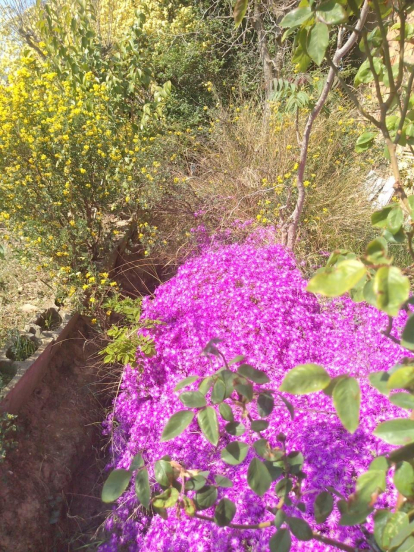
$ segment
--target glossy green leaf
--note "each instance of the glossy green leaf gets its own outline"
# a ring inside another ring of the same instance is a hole
[[[242,442],[233,441],[226,446],[221,452],[221,456],[222,460],[228,464],[233,465],[237,465],[244,461],[248,453],[249,447],[246,443]]]
[[[387,227],[393,235],[397,233],[400,229],[404,221],[404,216],[402,210],[399,206],[395,206],[389,213],[387,217]]]
[[[312,17],[312,10],[308,7],[300,7],[291,11],[284,17],[280,23],[281,28],[292,28],[297,27]]]
[[[406,513],[400,512],[395,512],[389,516],[386,523],[382,533],[381,546],[385,549],[389,548],[392,540],[402,531],[409,526],[409,519]]]
[[[194,517],[196,510],[195,502],[187,496],[183,494],[182,498],[184,509],[187,515],[191,516],[189,517]]]
[[[404,347],[412,351],[414,350],[414,315],[411,314],[407,321],[403,331],[402,333],[401,344]]]
[[[328,46],[329,42],[329,33],[328,26],[324,23],[318,22],[311,28],[308,34],[306,49],[307,53],[315,63],[319,66],[322,62],[325,56],[326,50]]]
[[[139,453],[136,455],[135,455],[131,463],[130,470],[130,471],[134,471],[144,466],[144,461],[141,454]]]
[[[231,488],[234,486],[233,485],[232,481],[228,478],[222,475],[218,474],[217,474],[214,476],[216,484],[220,487],[227,488]]]
[[[264,420],[254,420],[256,421],[252,421],[250,426],[253,431],[259,432],[263,431],[267,429],[269,425],[269,422]]]
[[[287,523],[293,535],[299,540],[304,541],[310,541],[313,537],[312,529],[306,521],[300,518],[294,517],[287,517]]]
[[[359,136],[356,142],[355,146],[355,150],[358,154],[359,153],[363,152],[369,149],[373,144],[376,134],[372,132],[364,132],[363,134]]]
[[[289,552],[291,548],[291,538],[290,533],[288,529],[282,528],[277,531],[271,538],[269,544],[270,552]]]
[[[189,408],[201,408],[206,406],[206,400],[205,395],[198,391],[188,391],[182,393],[179,398],[183,405]]]
[[[288,410],[292,420],[294,420],[295,416],[294,408],[292,404],[284,397],[281,395],[279,395],[279,397],[282,401]]]
[[[354,287],[366,274],[367,270],[365,266],[362,262],[355,259],[350,259],[342,261],[333,267],[326,268],[325,271],[317,273],[309,282],[307,286],[307,291],[320,294],[329,297],[334,297],[342,295]]]
[[[379,211],[374,212],[371,217],[371,222],[372,226],[380,228],[386,228],[388,215],[391,211],[393,207],[391,206],[387,206],[385,207]]]
[[[231,422],[227,424],[226,423],[225,429],[228,433],[234,436],[239,436],[244,434],[246,430],[245,426],[242,423],[238,422]]]
[[[156,508],[168,508],[173,507],[176,503],[179,497],[179,492],[175,487],[170,487],[165,491],[161,494],[155,497],[153,501],[153,506]]]
[[[203,379],[200,383],[199,387],[199,391],[205,395],[206,395],[211,388],[214,384],[214,379],[210,376],[208,377]]]
[[[329,0],[319,4],[317,7],[316,14],[317,18],[322,21],[328,25],[337,25],[346,21],[347,19],[347,13],[341,4],[334,0]]]
[[[275,515],[274,521],[273,522],[276,528],[279,529],[286,519],[286,515],[282,509],[278,509]]]
[[[358,381],[354,378],[346,378],[340,380],[334,388],[333,393],[333,403],[337,413],[343,425],[350,433],[354,433],[358,427],[359,423],[359,419],[361,396],[360,387]]]
[[[319,391],[328,386],[330,382],[330,377],[322,366],[314,364],[306,364],[297,366],[289,371],[284,378],[279,390],[285,392],[297,395],[307,394]]]
[[[259,496],[263,496],[267,492],[270,487],[272,480],[270,475],[266,467],[261,460],[257,458],[253,458],[250,463],[248,468],[247,477],[248,484],[251,489]]]
[[[314,504],[314,511],[315,519],[317,523],[324,523],[331,513],[332,513],[334,504],[332,495],[326,491],[322,491],[316,498]]]
[[[405,461],[410,461],[414,459],[414,441],[413,443],[402,447],[397,449],[393,451],[389,454],[389,460],[394,463]]]
[[[238,367],[237,371],[242,375],[251,381],[258,384],[265,384],[270,382],[268,376],[262,371],[258,370],[252,366],[248,364],[243,364]]]
[[[231,407],[227,404],[222,402],[219,406],[219,412],[222,418],[227,421],[232,422],[234,421],[234,416]]]
[[[108,503],[113,502],[119,498],[124,492],[127,488],[129,484],[132,474],[130,470],[122,469],[114,469],[110,474],[103,486],[102,493],[101,497],[103,502]]]
[[[373,287],[374,292],[377,298],[377,307],[391,316],[396,316],[398,313],[403,303],[408,299],[410,286],[408,278],[402,274],[401,270],[394,266],[389,267],[382,267],[378,269],[375,275]]]
[[[384,395],[389,395],[389,390],[387,386],[387,383],[389,379],[390,375],[387,371],[381,371],[379,372],[374,372],[369,374],[369,380],[372,386],[376,388],[378,391]]]
[[[195,502],[198,510],[204,510],[212,506],[216,502],[218,495],[216,487],[207,485],[198,491],[195,496]]]
[[[155,462],[154,469],[154,473],[156,481],[162,486],[165,487],[172,485],[174,478],[174,472],[172,467],[169,461],[161,459]]]
[[[218,423],[217,414],[214,408],[209,406],[204,409],[199,411],[197,415],[197,420],[200,428],[202,432],[206,438],[212,445],[217,446],[219,439],[219,428]]]
[[[366,84],[371,82],[375,79],[371,69],[369,61],[368,59],[361,64],[357,73],[355,77],[354,82],[355,86],[358,86],[363,83]],[[378,58],[373,58],[373,62],[375,73],[380,76],[382,74],[383,66],[382,61]]]
[[[286,477],[281,480],[275,485],[275,493],[278,497],[287,499],[286,498],[292,490],[293,486],[292,481],[290,478]]]
[[[398,546],[398,552],[404,551],[406,552],[409,550],[414,550],[412,547],[412,543],[414,542],[414,538],[411,537],[411,543],[409,537],[414,534],[414,521],[410,521],[409,525],[404,525],[398,532],[391,540],[390,545],[390,549],[395,550]]]
[[[408,393],[398,393],[391,395],[389,398],[390,402],[395,405],[408,410],[413,410],[414,408],[414,396]]]
[[[414,468],[407,462],[403,462],[397,466],[394,475],[394,484],[398,491],[404,496],[411,499],[414,495]]]
[[[387,386],[388,390],[410,388],[414,383],[414,365],[407,365],[405,366],[401,366],[392,372],[387,382]]]
[[[215,523],[220,527],[224,527],[229,525],[232,521],[236,513],[236,506],[233,502],[226,498],[220,500],[215,509],[214,518]]]
[[[188,490],[195,490],[197,491],[204,487],[206,484],[207,479],[209,472],[201,472],[185,482],[185,489]]]
[[[178,383],[174,389],[174,391],[178,391],[196,381],[201,377],[199,376],[190,376],[185,378]]]
[[[222,402],[224,400],[225,396],[226,389],[225,384],[221,379],[217,379],[215,383],[214,384],[211,396],[211,401],[213,404],[217,404]]]
[[[179,435],[190,425],[194,418],[195,414],[194,412],[186,410],[182,410],[175,413],[168,421],[165,427],[161,436],[161,442],[170,440]]]
[[[237,392],[249,402],[252,401],[253,397],[253,388],[252,384],[243,377],[240,377],[235,379],[235,388]]]
[[[405,445],[414,442],[414,420],[402,418],[399,418],[391,420],[379,424],[373,433],[388,444],[397,445]]]
[[[257,406],[258,412],[261,417],[266,417],[270,415],[273,410],[274,406],[274,400],[273,395],[269,392],[264,392],[259,394],[257,401]]]
[[[147,468],[142,468],[144,469],[139,470],[135,478],[135,490],[137,498],[144,508],[148,509],[150,502],[151,492],[149,484],[148,472]]]

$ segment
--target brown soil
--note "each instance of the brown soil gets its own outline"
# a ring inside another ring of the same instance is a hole
[[[101,422],[105,416],[105,409],[102,379],[97,373],[98,368],[93,357],[97,347],[90,341],[85,341],[89,330],[83,321],[61,345],[52,360],[49,371],[19,415],[17,421],[20,430],[16,437],[17,448],[9,453],[0,467],[0,552],[62,552],[80,550],[95,550],[101,537],[91,538],[105,517],[106,508],[99,499],[102,480],[101,472],[105,463],[104,452],[104,443],[101,438]]]

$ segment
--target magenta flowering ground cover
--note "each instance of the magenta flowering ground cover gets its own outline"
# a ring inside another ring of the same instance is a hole
[[[302,517],[325,535],[364,547],[364,536],[359,528],[337,528],[339,514],[336,509],[324,524],[316,526],[312,515],[312,505],[316,495],[331,484],[346,497],[353,491],[355,477],[365,471],[374,457],[389,450],[389,446],[370,435],[379,422],[405,414],[369,385],[367,377],[370,372],[389,369],[405,355],[404,350],[381,334],[387,316],[364,304],[354,304],[349,298],[321,301],[305,291],[306,284],[291,255],[278,245],[262,243],[254,236],[243,243],[211,248],[182,266],[175,277],[158,288],[153,299],[144,299],[143,317],[160,320],[164,323],[151,331],[156,343],[157,355],[150,359],[141,359],[142,373],[127,366],[124,371],[121,391],[116,401],[113,414],[107,421],[107,431],[113,434],[113,467],[129,467],[132,457],[140,451],[149,466],[166,454],[191,469],[202,469],[229,477],[234,483],[233,489],[219,489],[219,498],[226,496],[237,504],[235,523],[255,523],[273,518],[264,506],[275,506],[277,498],[272,487],[261,500],[247,487],[246,474],[252,452],[240,466],[230,467],[220,459],[219,451],[232,439],[246,440],[248,434],[235,438],[223,432],[217,450],[205,440],[194,421],[182,435],[171,441],[160,444],[159,437],[168,418],[183,407],[172,390],[177,382],[191,374],[207,375],[219,368],[221,364],[200,354],[207,342],[214,337],[222,338],[220,347],[228,359],[244,354],[247,362],[268,373],[272,389],[277,389],[287,371],[298,364],[312,362],[324,365],[332,377],[346,372],[358,378],[362,389],[361,426],[352,436],[343,429],[334,412],[330,399],[323,394],[289,398],[295,406],[296,416],[294,422],[283,404],[276,406],[269,418],[270,426],[263,434],[275,447],[278,432],[286,433],[288,451],[299,450],[304,454],[306,478],[303,487],[304,514],[290,506],[288,513]],[[174,509],[169,510],[169,520],[150,516],[137,504],[132,487],[120,498],[105,526],[109,534],[108,542],[100,548],[101,552],[129,551],[192,552],[259,552],[269,550],[268,542],[275,529],[247,530],[224,528],[183,515],[178,519]],[[314,541],[302,542],[293,540],[293,551],[329,551],[333,547]],[[384,507],[395,498],[385,495],[381,499]]]

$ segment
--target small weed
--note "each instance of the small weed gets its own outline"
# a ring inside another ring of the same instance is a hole
[[[37,344],[29,338],[23,335],[22,336],[17,329],[13,329],[8,331],[7,355],[11,360],[22,361],[30,357],[37,349]]]

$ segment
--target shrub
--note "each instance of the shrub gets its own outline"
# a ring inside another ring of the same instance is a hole
[[[291,256],[279,246],[272,245],[274,234],[262,231],[260,241],[257,236],[245,242],[207,251],[180,268],[176,277],[159,288],[154,299],[144,299],[144,316],[165,323],[149,333],[155,339],[156,355],[150,359],[139,357],[143,367],[142,375],[127,365],[124,372],[121,392],[106,426],[113,436],[114,466],[128,469],[134,455],[140,451],[149,467],[152,490],[157,493],[160,489],[153,479],[152,464],[167,454],[189,469],[209,470],[212,476],[220,473],[233,481],[233,488],[219,489],[219,497],[227,496],[238,506],[234,523],[255,523],[273,518],[263,505],[274,507],[278,499],[271,490],[265,496],[265,503],[247,488],[245,478],[252,452],[238,467],[227,466],[220,458],[219,453],[200,434],[195,421],[183,435],[165,443],[158,440],[169,417],[179,409],[177,399],[171,391],[182,378],[191,375],[207,376],[222,365],[199,355],[209,339],[219,337],[224,340],[220,346],[229,360],[242,353],[249,363],[262,370],[269,376],[272,386],[278,387],[287,371],[296,365],[311,362],[323,364],[332,377],[347,371],[358,378],[362,389],[361,426],[352,436],[346,432],[334,414],[331,399],[320,393],[314,396],[293,398],[296,414],[294,425],[285,406],[280,402],[269,417],[270,425],[262,434],[275,447],[279,432],[285,433],[287,451],[299,450],[306,459],[303,469],[306,475],[300,495],[289,494],[294,506],[303,501],[303,517],[325,537],[338,537],[348,543],[364,542],[365,537],[359,528],[337,528],[338,514],[336,509],[323,524],[314,526],[312,505],[317,494],[333,482],[337,490],[347,497],[352,492],[355,478],[367,468],[373,458],[389,450],[388,446],[371,435],[376,424],[402,413],[367,383],[369,372],[389,368],[404,355],[403,349],[378,332],[387,325],[387,316],[364,304],[354,304],[348,297],[323,303],[304,290],[306,285]],[[259,531],[227,529],[186,516],[183,511],[178,517],[172,511],[167,521],[137,506],[134,490],[129,489],[105,525],[112,535],[102,551],[117,550],[122,544],[133,550],[158,548],[163,551],[268,550],[268,542],[275,529]],[[293,550],[329,550],[326,544],[294,541]],[[225,422],[220,421],[220,449],[234,439],[224,429]],[[380,505],[389,506],[391,496],[381,497]],[[284,512],[298,516],[296,508],[288,506]],[[404,323],[405,315],[401,313],[398,325]],[[235,438],[242,441],[248,439],[247,434]]]

